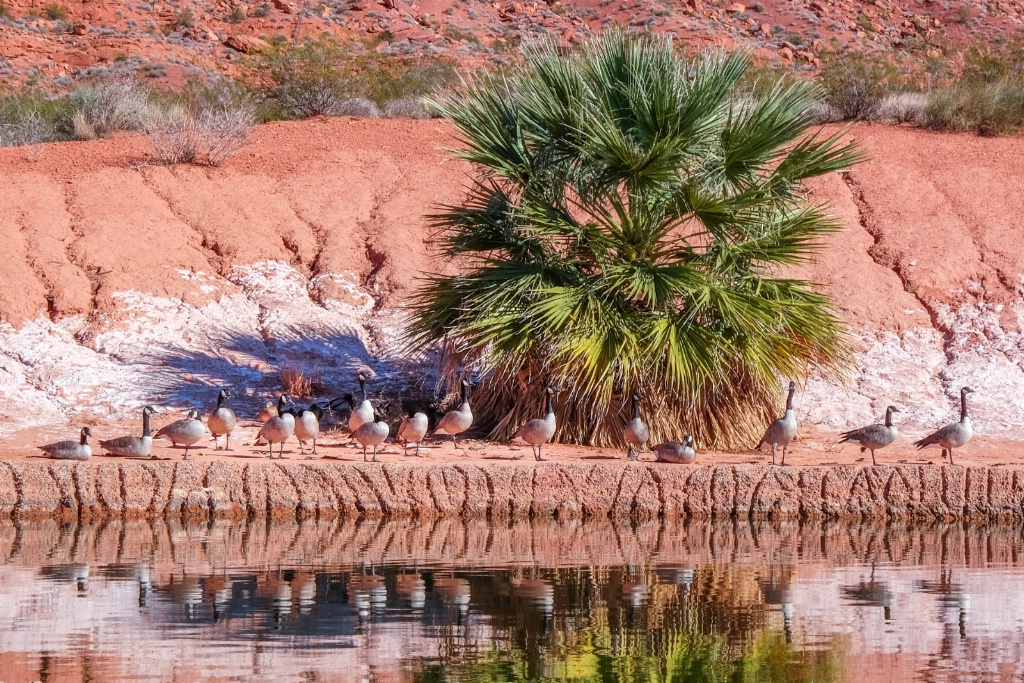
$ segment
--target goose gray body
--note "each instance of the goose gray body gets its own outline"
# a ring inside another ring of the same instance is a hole
[[[893,412],[900,412],[898,408],[891,405],[887,407],[884,423],[878,424],[873,424],[854,430],[842,433],[840,443],[854,442],[860,445],[861,453],[869,449],[872,459],[872,464],[876,465],[875,451],[890,445],[898,437],[898,428],[893,424],[892,417]]]
[[[773,466],[776,464],[776,452],[778,447],[782,447],[782,465],[785,465],[785,458],[790,444],[796,436],[798,425],[793,406],[793,401],[795,393],[795,382],[790,381],[785,414],[771,423],[767,429],[761,441],[755,450],[760,450],[761,446],[768,445],[771,449]]]
[[[373,449],[373,461],[376,461],[377,451],[377,447],[385,441],[389,435],[390,430],[388,424],[376,414],[373,419],[361,425],[353,435],[356,440],[363,448],[364,461],[366,461],[366,448],[371,445]]]
[[[674,441],[672,441],[657,445],[652,450],[655,455],[658,462],[674,463],[681,464],[692,464],[695,460],[696,454],[693,445],[693,437],[690,435],[685,435],[682,443]]]
[[[85,427],[81,429],[79,441],[67,440],[45,445],[38,448],[50,458],[57,459],[85,461],[91,458],[92,452],[91,447],[88,443],[88,439],[91,435],[91,431],[89,427]]]
[[[142,410],[143,427],[142,436],[124,436],[100,442],[100,446],[110,455],[137,457],[152,457],[152,443],[153,439],[150,427],[150,415],[156,412],[152,406],[147,405]]]
[[[199,411],[194,409],[189,411],[187,418],[172,422],[158,431],[154,437],[156,439],[165,439],[171,441],[172,445],[176,447],[180,445],[185,446],[184,459],[187,459],[188,449],[207,435],[207,428],[199,418]]]
[[[223,403],[230,395],[226,390],[221,389],[218,395],[216,408],[209,414],[207,422],[208,428],[213,437],[216,450],[221,450],[219,443],[219,437],[224,436],[226,440],[225,450],[230,450],[230,437],[237,423],[237,417],[233,410]]]
[[[295,435],[300,445],[301,454],[305,454],[304,444],[308,441],[312,441],[312,446],[311,455],[316,455],[316,441],[320,432],[320,422],[323,412],[321,408],[316,404],[312,404],[309,408],[301,411],[295,419]]]
[[[968,443],[973,435],[973,428],[968,414],[967,399],[967,394],[974,391],[968,387],[963,387],[960,392],[961,400],[961,418],[959,422],[952,423],[943,427],[915,443],[918,449],[930,447],[942,447],[944,456],[946,451],[949,451],[950,464],[953,464],[953,450],[962,447]]]
[[[557,429],[556,418],[553,406],[553,396],[558,390],[552,387],[546,387],[546,409],[544,418],[535,418],[528,421],[518,430],[515,436],[529,444],[537,461],[542,461],[542,446],[553,437]]]
[[[292,402],[288,396],[282,395],[278,401],[277,410],[278,414],[266,420],[257,436],[257,440],[265,440],[268,445],[268,456],[273,459],[273,444],[280,443],[279,457],[283,459],[283,450],[285,441],[292,436],[295,430],[295,416],[286,410],[286,406]]]
[[[415,456],[419,456],[419,452],[420,444],[427,432],[429,424],[429,417],[423,412],[417,411],[411,415],[407,415],[400,424],[396,437],[397,440],[402,440],[406,455],[408,455],[408,446],[411,442],[416,444]]]
[[[463,380],[461,384],[461,406],[456,410],[449,411],[444,415],[434,431],[435,435],[442,434],[451,436],[457,448],[457,436],[467,430],[472,426],[474,419],[470,404],[469,380]]]
[[[351,400],[353,408],[349,420],[349,430],[352,435],[365,423],[372,421],[374,418],[374,410],[371,402],[368,400],[366,392],[366,376],[361,372],[358,376],[361,394],[361,399],[357,406],[354,400]]]
[[[642,451],[644,446],[650,438],[650,431],[648,426],[641,416],[639,403],[645,398],[640,392],[634,392],[632,396],[632,418],[625,426],[623,431],[625,439],[628,445],[627,458],[631,460],[637,459],[639,455],[638,451]]]

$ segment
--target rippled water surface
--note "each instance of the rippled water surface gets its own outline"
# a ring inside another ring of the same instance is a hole
[[[1024,679],[1024,576],[1021,527],[953,525],[904,526],[717,523],[505,522],[250,522],[189,526],[141,522],[62,526],[50,522],[0,525],[0,681],[595,681],[825,682],[837,681],[1017,681]]]

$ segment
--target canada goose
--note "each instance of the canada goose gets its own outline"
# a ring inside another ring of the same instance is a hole
[[[656,446],[652,449],[658,462],[685,464],[690,464],[694,462],[696,455],[693,446],[693,435],[685,435],[682,443],[673,441],[667,442]]]
[[[150,415],[156,412],[152,405],[147,405],[142,409],[143,432],[141,437],[131,436],[123,436],[100,442],[101,447],[111,455],[145,457],[156,457],[151,455],[153,438],[150,427]]]
[[[201,440],[207,433],[206,427],[200,419],[198,410],[192,408],[186,418],[175,421],[167,425],[158,431],[154,437],[156,439],[165,439],[170,440],[173,446],[183,445],[185,449],[183,459],[187,459],[188,450],[193,445]]]
[[[531,446],[536,461],[543,461],[541,451],[543,444],[548,442],[554,436],[556,429],[556,418],[553,406],[553,396],[560,390],[549,385],[546,389],[546,408],[545,417],[532,419],[526,422],[515,434],[515,438],[520,438]]]
[[[968,443],[973,435],[973,430],[967,407],[967,393],[973,393],[973,389],[964,386],[960,391],[961,401],[961,418],[959,422],[949,424],[920,440],[915,443],[919,450],[931,446],[941,446],[943,457],[949,451],[950,464],[953,464],[953,449],[962,447]]]
[[[229,392],[225,389],[221,389],[218,394],[216,408],[209,414],[207,422],[209,430],[214,439],[215,446],[215,450],[221,450],[219,443],[219,437],[223,435],[226,439],[226,445],[224,450],[230,450],[230,437],[237,421],[236,415],[230,407],[223,405],[225,399],[230,398]]]
[[[91,458],[92,451],[87,439],[91,436],[91,431],[89,427],[82,427],[80,434],[80,441],[66,440],[38,447],[48,458],[71,460],[87,460]]]
[[[366,422],[359,427],[353,435],[356,440],[363,448],[364,461],[366,461],[366,450],[367,446],[373,446],[373,461],[376,461],[377,451],[377,446],[383,443],[389,435],[390,429],[388,425],[378,411],[374,411],[374,415],[371,421]]]
[[[311,455],[317,455],[316,448],[316,441],[320,432],[320,420],[322,419],[324,411],[318,404],[314,403],[306,409],[301,410],[295,418],[295,435],[300,445],[300,452],[305,456],[304,442],[312,440],[312,448]]]
[[[875,451],[891,444],[898,437],[898,428],[893,424],[892,417],[893,412],[901,412],[895,406],[889,405],[886,410],[884,424],[872,424],[858,429],[845,432],[841,434],[840,443],[855,442],[859,444],[861,453],[868,449],[871,453],[872,464],[876,466]]]
[[[444,415],[434,431],[434,435],[443,434],[450,435],[457,449],[457,436],[467,430],[472,426],[474,418],[470,406],[470,382],[464,378],[461,383],[461,403],[459,409],[449,411]]]
[[[261,424],[273,417],[277,417],[279,415],[277,405],[275,402],[269,400],[265,402],[263,407],[257,415],[256,420]]]
[[[352,412],[349,419],[349,430],[352,435],[361,425],[374,419],[374,409],[366,394],[366,377],[364,373],[359,373],[358,380],[360,385],[361,401],[357,406],[351,394],[347,394],[345,398],[347,398],[352,406]]]
[[[396,440],[402,440],[404,449],[404,455],[408,455],[408,447],[409,443],[416,442],[416,448],[415,455],[418,457],[421,442],[428,429],[430,420],[427,414],[421,411],[414,411],[407,407],[406,412],[406,416],[401,422],[396,436]],[[429,412],[433,412],[433,407],[431,407]]]
[[[644,445],[650,439],[650,433],[648,425],[641,419],[640,406],[640,402],[646,398],[640,391],[635,391],[632,395],[631,399],[632,403],[632,419],[624,426],[624,435],[629,448],[627,452],[627,458],[633,460],[637,458],[638,454],[634,447],[642,450]]]
[[[279,399],[276,407],[278,415],[272,417],[265,421],[257,437],[257,442],[261,439],[266,440],[268,447],[268,456],[273,459],[273,444],[280,443],[279,457],[283,459],[283,450],[285,441],[292,436],[295,430],[295,416],[285,408],[293,402],[288,395],[282,395]]]
[[[798,424],[793,408],[793,403],[796,385],[792,380],[789,384],[789,389],[784,416],[773,421],[768,427],[761,441],[755,449],[759,451],[762,445],[770,445],[772,456],[772,464],[776,465],[776,451],[778,446],[782,446],[782,465],[785,465],[785,459],[789,446],[797,432]]]

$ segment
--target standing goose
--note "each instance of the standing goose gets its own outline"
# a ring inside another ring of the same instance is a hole
[[[299,411],[297,417],[295,417],[295,435],[300,445],[300,452],[305,456],[304,442],[312,440],[312,448],[311,455],[317,455],[316,448],[316,441],[320,432],[320,422],[323,416],[324,411],[318,404],[312,403],[309,408]]]
[[[556,429],[556,419],[553,404],[553,395],[560,390],[549,385],[546,389],[546,410],[545,417],[532,419],[526,422],[515,434],[515,438],[520,438],[531,446],[536,461],[543,461],[541,451],[543,444],[548,442],[554,436]]]
[[[782,446],[782,465],[785,465],[785,459],[789,446],[797,432],[798,425],[793,406],[796,385],[792,380],[789,384],[789,390],[786,405],[786,411],[783,417],[777,419],[769,425],[761,441],[754,450],[760,450],[761,446],[767,445],[771,446],[772,464],[776,465],[776,453],[777,447]]]
[[[420,444],[428,429],[430,420],[427,414],[421,411],[414,411],[407,407],[406,410],[406,416],[400,424],[395,440],[402,440],[404,448],[404,454],[408,456],[408,447],[409,443],[416,442],[416,448],[415,455],[419,457]]]
[[[449,411],[444,415],[434,431],[434,435],[443,434],[450,435],[456,448],[458,448],[457,441],[457,436],[467,430],[472,426],[474,418],[470,405],[470,382],[464,378],[461,383],[461,403],[459,409]]]
[[[366,394],[366,377],[364,373],[359,373],[358,380],[360,385],[361,401],[357,406],[351,394],[346,394],[346,397],[352,406],[352,412],[349,419],[349,430],[352,435],[361,425],[374,419],[374,409]]]
[[[145,457],[156,457],[152,454],[152,443],[153,439],[150,427],[150,415],[156,412],[152,405],[147,405],[142,409],[143,432],[141,437],[133,436],[124,436],[100,442],[101,447],[111,455]]]
[[[949,453],[950,464],[953,464],[953,449],[962,447],[968,443],[973,435],[973,430],[967,407],[967,393],[973,393],[973,389],[964,386],[960,391],[961,401],[961,418],[959,422],[949,424],[915,443],[919,450],[931,446],[940,446],[943,450],[942,455],[945,456],[947,450]]]
[[[277,406],[273,401],[267,400],[262,408],[257,415],[256,420],[261,424],[273,417],[279,416]]]
[[[667,442],[656,446],[652,449],[658,462],[685,464],[692,464],[695,460],[696,454],[693,445],[693,435],[685,435],[682,443],[673,441]]]
[[[268,447],[268,456],[273,459],[273,447],[274,443],[280,443],[279,457],[283,459],[283,450],[285,441],[295,432],[295,416],[285,408],[293,402],[287,395],[283,395],[278,400],[277,409],[278,415],[271,417],[265,421],[257,437],[257,442],[261,439],[266,440]]]
[[[891,444],[898,437],[898,428],[893,424],[892,417],[893,412],[901,412],[895,406],[889,405],[886,410],[884,424],[873,424],[854,430],[842,433],[840,443],[854,442],[859,444],[861,453],[868,449],[871,453],[872,464],[876,466],[875,451]]]
[[[375,411],[373,418],[360,426],[353,435],[356,440],[363,448],[364,461],[366,461],[366,450],[367,446],[373,446],[373,461],[376,462],[377,451],[377,447],[386,440],[389,435],[390,431],[389,425],[385,422],[379,412]]]
[[[208,431],[200,418],[199,410],[191,409],[186,418],[175,421],[167,425],[156,433],[155,439],[169,439],[174,447],[183,445],[185,450],[183,459],[187,459],[188,451],[190,447],[204,438]]]
[[[624,436],[629,447],[627,453],[627,459],[634,460],[638,458],[638,454],[637,449],[642,450],[644,446],[650,437],[650,431],[648,425],[643,421],[640,411],[640,402],[645,400],[645,396],[639,391],[635,391],[632,395],[631,399],[632,403],[632,419],[624,426]]]
[[[225,399],[230,398],[229,392],[225,389],[221,389],[218,394],[216,408],[209,414],[207,422],[209,430],[213,437],[215,445],[215,450],[220,450],[219,441],[219,436],[225,436],[226,440],[226,445],[224,450],[230,450],[230,437],[237,421],[236,415],[230,407],[223,405]]]
[[[45,453],[47,457],[55,459],[76,460],[84,461],[90,459],[92,451],[87,438],[91,436],[91,431],[89,427],[82,427],[80,434],[80,441],[66,440],[42,446],[38,448]]]

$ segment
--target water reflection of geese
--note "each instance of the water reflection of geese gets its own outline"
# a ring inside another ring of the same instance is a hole
[[[40,568],[40,574],[45,577],[61,582],[74,583],[77,591],[79,595],[85,595],[88,589],[88,583],[90,572],[90,567],[88,564],[76,563],[65,564],[45,567]]]
[[[761,578],[758,582],[760,586],[765,604],[780,607],[783,617],[783,626],[786,644],[792,643],[792,622],[795,611],[794,606],[794,597],[792,587],[792,568],[785,568],[771,566],[768,578]]]
[[[952,582],[952,570],[941,569],[938,581],[924,580],[915,581],[914,591],[937,596],[939,607],[944,629],[943,644],[945,648],[947,626],[951,626],[952,621],[946,616],[955,612],[959,636],[962,640],[967,638],[966,628],[969,617],[971,604],[971,597],[961,584]]]
[[[463,578],[451,576],[453,577],[434,577],[434,586],[435,590],[445,603],[456,607],[460,613],[464,613],[468,611],[470,600],[470,585],[469,581]]]
[[[197,605],[201,605],[203,594],[203,589],[198,577],[183,573],[179,580],[172,575],[168,588],[168,592],[174,602],[183,606],[185,615],[189,619],[194,618]]]
[[[224,575],[214,575],[206,579],[206,591],[212,594],[213,614],[213,618],[216,623],[224,616],[230,604],[232,596],[232,581]]]
[[[886,582],[875,578],[876,567],[872,564],[870,576],[868,581],[861,581],[855,585],[841,586],[841,596],[855,606],[878,607],[883,608],[883,616],[886,621],[892,621],[892,606],[894,602],[894,594]]]
[[[386,605],[387,591],[384,578],[372,573],[353,573],[350,577],[348,582],[349,598],[361,617],[368,617],[372,611],[380,610]]]
[[[646,578],[642,573],[636,573],[632,566],[627,565],[626,570],[627,574],[622,583],[622,592],[623,596],[630,604],[635,611],[641,608],[648,595],[648,586]]]
[[[140,564],[135,566],[135,575],[138,582],[139,590],[139,598],[138,603],[140,608],[146,606],[149,592],[152,588],[150,574],[150,567],[144,564]]]
[[[414,574],[401,574],[396,577],[396,588],[399,595],[406,600],[411,608],[418,611],[424,608],[426,600],[426,583],[418,573]]]
[[[685,594],[689,592],[693,582],[695,573],[693,568],[685,567],[678,568],[666,567],[659,567],[654,571],[660,582],[667,584],[671,584],[680,586]]]
[[[299,613],[305,615],[311,612],[316,603],[316,596],[317,590],[315,576],[312,574],[303,572],[293,580],[293,586],[298,586],[297,602],[298,600]]]
[[[532,577],[526,578],[513,577],[511,581],[512,591],[514,595],[534,605],[544,613],[545,617],[550,617],[553,613],[555,598],[555,591],[551,583],[541,578]]]

